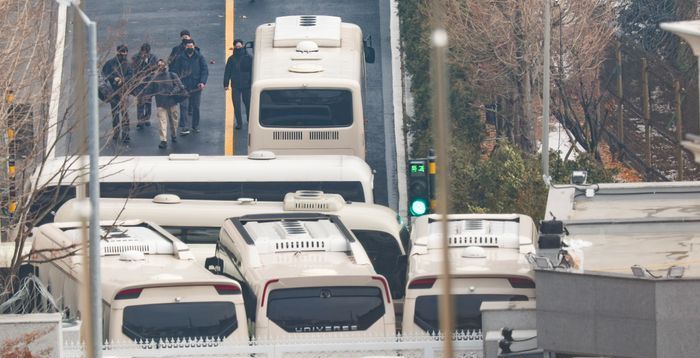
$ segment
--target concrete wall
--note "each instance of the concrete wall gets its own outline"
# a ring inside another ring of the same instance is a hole
[[[533,337],[537,336],[536,325],[536,305],[535,301],[515,301],[513,302],[485,302],[481,304],[482,320],[482,329],[484,336],[484,358],[496,358],[500,351],[498,343],[502,338],[501,331],[503,327],[508,327],[514,330],[512,335],[516,339],[520,339]],[[537,348],[537,338],[523,342],[514,342],[511,348],[514,351],[527,350]],[[540,352],[537,356],[542,357]]]
[[[656,312],[657,346],[659,357],[700,357],[700,344],[699,340],[700,334],[700,281],[692,280],[678,280],[676,281],[660,281],[656,283]]]
[[[536,274],[537,290],[537,325],[539,346],[546,350],[555,352],[622,357],[700,357],[700,307],[697,296],[700,291],[700,282],[692,280],[658,280],[537,270]]]
[[[51,358],[60,358],[62,354],[61,314],[55,313],[53,314],[0,315],[0,357],[11,356],[21,357],[30,356],[25,353],[30,352],[32,357]]]
[[[524,301],[502,302],[495,301],[493,302],[483,302],[481,306],[482,318],[482,331],[500,330],[504,327],[508,327],[515,330],[536,330],[536,305],[535,301]]]

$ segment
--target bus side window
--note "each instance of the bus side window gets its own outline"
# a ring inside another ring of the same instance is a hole
[[[238,182],[166,182],[162,183],[163,189],[163,193],[173,194],[178,195],[181,199],[204,200],[236,200],[241,197],[242,183]]]
[[[120,182],[102,182],[100,185],[100,196],[106,198],[152,198],[156,195],[162,193],[161,189],[157,183],[145,182],[132,183]]]
[[[324,191],[324,193],[333,193],[340,194],[346,201],[357,202],[365,202],[367,201],[364,195],[362,184],[359,182],[327,182],[320,182],[320,190]]]
[[[215,227],[164,227],[167,231],[175,236],[185,243],[188,244],[216,244],[218,240],[220,229]]]
[[[283,201],[286,194],[290,192],[294,192],[298,190],[320,190],[318,182],[248,182],[246,183],[242,183],[242,197],[247,197],[254,198],[260,201]]]
[[[352,230],[353,233],[364,248],[371,261],[376,272],[384,276],[387,280],[394,298],[400,298],[404,296],[405,276],[406,274],[405,255],[402,255],[399,245],[396,238],[390,234],[385,232],[369,230]]]
[[[47,223],[53,222],[54,216],[51,214],[56,211],[68,200],[74,198],[76,194],[75,186],[61,185],[59,186],[47,186],[39,191],[36,195],[36,199],[32,202],[30,210],[31,214],[29,219],[33,220],[38,219],[35,217],[48,209],[51,209],[39,219],[36,225],[37,226]]]

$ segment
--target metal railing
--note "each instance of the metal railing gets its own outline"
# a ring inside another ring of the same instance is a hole
[[[243,357],[252,356],[265,358],[310,357],[352,357],[385,356],[437,358],[443,356],[443,335],[420,335],[387,337],[347,335],[340,334],[331,336],[311,334],[282,340],[251,340],[248,344],[216,341],[212,340],[182,341],[168,341],[144,344],[132,343],[115,343],[104,345],[104,355],[126,357]],[[453,356],[461,358],[483,358],[483,343],[481,331],[469,331],[452,334],[453,344]],[[72,358],[85,357],[86,353],[81,345],[76,342],[64,343],[63,358]]]

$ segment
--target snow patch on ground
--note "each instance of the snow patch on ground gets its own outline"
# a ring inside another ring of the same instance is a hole
[[[561,159],[564,159],[571,148],[573,144],[570,140],[568,133],[567,135],[568,130],[565,128],[558,122],[550,122],[549,133],[549,150],[558,152]],[[574,160],[577,158],[578,152],[585,152],[584,148],[580,144],[576,143],[576,150],[573,150],[569,156],[568,160]],[[541,153],[542,147],[541,141],[538,141],[538,153]]]

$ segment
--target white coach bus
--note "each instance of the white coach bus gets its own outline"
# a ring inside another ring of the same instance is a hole
[[[101,243],[101,282],[103,327],[104,339],[117,342],[138,341],[158,341],[168,339],[224,338],[237,342],[248,342],[248,329],[241,287],[238,283],[230,279],[212,274],[195,261],[187,246],[161,228],[151,223],[133,220],[124,222],[102,222],[103,236]],[[64,312],[64,318],[80,318],[80,283],[82,279],[81,230],[80,223],[47,223],[38,228],[32,246],[32,260],[37,262],[38,276],[61,305]]]
[[[282,201],[287,193],[299,190],[318,190],[342,195],[347,201],[373,203],[373,173],[369,166],[358,157],[337,155],[315,156],[276,156],[270,152],[253,152],[248,156],[199,156],[195,154],[172,154],[168,156],[119,157],[100,157],[100,197],[105,198],[152,198],[162,193],[174,194],[183,199],[212,200],[236,200],[240,198],[250,198],[263,201]],[[48,162],[31,180],[39,192],[33,203],[37,210],[56,209],[67,200],[75,197],[75,189],[80,173],[78,160],[59,157]]]
[[[365,62],[374,62],[374,49],[366,45],[359,25],[341,22],[341,17],[308,15],[277,17],[274,23],[261,24],[256,31],[254,48],[255,54],[254,59],[249,126],[248,151],[269,150],[279,154],[332,154],[353,155],[365,159],[365,143],[363,106]]]
[[[337,215],[360,242],[367,253],[376,271],[388,279],[394,300],[404,296],[407,258],[406,254],[410,249],[409,233],[399,216],[389,208],[374,204],[346,202],[340,195],[313,191],[299,191],[285,195],[284,202],[270,202],[247,200],[227,201],[215,200],[182,200],[177,196],[169,194],[159,195],[152,199],[101,199],[100,204],[100,215],[102,220],[113,220],[142,219],[154,222],[190,246],[197,260],[204,264],[206,258],[213,256],[221,227],[227,218],[255,214],[275,214],[295,212],[320,213]],[[79,202],[75,199],[67,201],[56,213],[54,221],[59,222],[80,220]]]
[[[393,336],[396,332],[394,310],[388,284],[384,277],[375,272],[361,245],[336,216],[304,213],[250,215],[226,220],[221,230],[216,256],[219,262],[216,271],[242,282],[249,317],[253,319],[255,336],[259,339],[290,338],[308,333],[325,334],[342,331],[349,335]]]
[[[448,216],[448,236],[455,323],[455,329],[461,331],[480,331],[482,326],[480,306],[483,301],[526,301],[535,299],[534,274],[526,258],[526,253],[535,252],[534,241],[538,235],[533,220],[528,216],[515,214],[456,214]],[[439,298],[443,293],[442,266],[442,245],[441,225],[438,214],[418,217],[412,228],[411,237],[413,245],[409,257],[409,269],[402,324],[404,334],[415,334],[421,332],[436,332],[440,331],[438,310]]]

